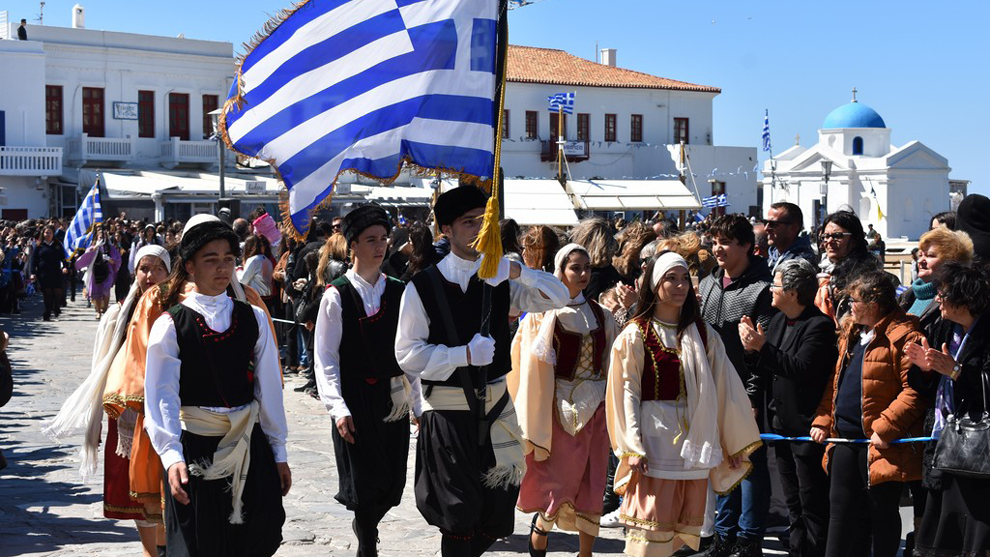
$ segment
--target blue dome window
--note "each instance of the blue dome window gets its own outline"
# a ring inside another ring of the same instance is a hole
[[[852,144],[852,155],[863,155],[863,138],[858,136],[854,138]]]
[[[856,101],[853,101],[837,108],[827,115],[822,126],[823,129],[859,128],[886,128],[885,123],[879,114],[871,108]]]

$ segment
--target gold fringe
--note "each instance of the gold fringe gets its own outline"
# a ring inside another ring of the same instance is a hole
[[[716,494],[721,496],[728,494],[740,485],[753,471],[753,466],[751,462],[746,461],[741,465],[747,466],[747,470],[741,478],[726,490],[721,492],[716,491]],[[761,441],[757,441],[748,445],[730,457],[730,458],[738,456],[748,456],[757,450],[764,443]]]

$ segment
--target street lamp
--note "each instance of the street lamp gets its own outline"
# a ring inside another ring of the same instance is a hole
[[[821,162],[823,177],[823,183],[821,184],[820,193],[822,198],[821,203],[821,215],[818,215],[820,222],[824,222],[824,218],[828,213],[828,185],[829,179],[832,169],[833,162],[829,160],[822,160]]]
[[[225,196],[225,148],[219,128],[219,121],[223,111],[222,107],[208,113],[211,119],[213,128],[213,138],[217,141],[219,165],[219,198],[222,200]]]

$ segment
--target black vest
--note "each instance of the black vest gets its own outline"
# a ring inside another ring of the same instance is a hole
[[[453,335],[456,341],[453,346],[464,346],[480,331],[482,320],[482,294],[484,282],[475,275],[471,278],[467,291],[462,293],[460,286],[440,277],[443,291],[446,299],[441,301],[449,307],[456,330]],[[507,374],[511,369],[509,320],[510,300],[509,280],[507,280],[492,289],[492,302],[490,312],[490,335],[495,341],[495,352],[493,361],[487,368],[487,381],[492,381]],[[430,323],[428,344],[451,346],[450,336],[443,326],[443,320],[436,297],[431,275],[433,271],[423,271],[414,276],[412,281],[422,301]],[[453,373],[446,381],[421,381],[425,385],[461,386],[457,373]],[[476,377],[475,366],[469,368],[469,376]]]
[[[245,302],[234,301],[230,327],[222,333],[215,332],[207,326],[205,318],[196,311],[181,304],[174,305],[169,311],[175,325],[180,362],[179,396],[182,406],[233,407],[249,404],[254,398],[254,350],[259,334],[258,324],[251,306]]]
[[[404,288],[403,282],[390,278],[379,278],[386,281],[378,313],[368,317],[359,293],[345,275],[330,283],[340,292],[341,307],[342,334],[339,350],[339,359],[343,391],[346,397],[349,385],[357,378],[373,385],[378,380],[401,376],[403,372],[395,359],[395,338],[398,325],[399,307]]]

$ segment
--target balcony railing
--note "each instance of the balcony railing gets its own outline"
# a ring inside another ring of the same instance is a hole
[[[0,175],[7,176],[59,176],[62,171],[62,148],[56,147],[22,147],[0,146]]]
[[[185,164],[214,165],[218,163],[217,142],[208,140],[194,141],[181,140],[177,137],[173,137],[169,141],[160,143],[160,150],[161,164],[167,168],[173,168],[178,165]]]
[[[91,137],[84,133],[78,138],[69,140],[68,145],[69,159],[80,161],[84,164],[90,161],[101,162],[128,162],[134,159],[135,151],[133,138],[113,138]]]
[[[589,141],[582,140],[580,141],[565,141],[564,146],[564,151],[565,157],[568,162],[578,162],[586,160],[590,157],[590,148]],[[541,143],[541,162],[557,161],[558,149],[557,141],[543,140]]]

